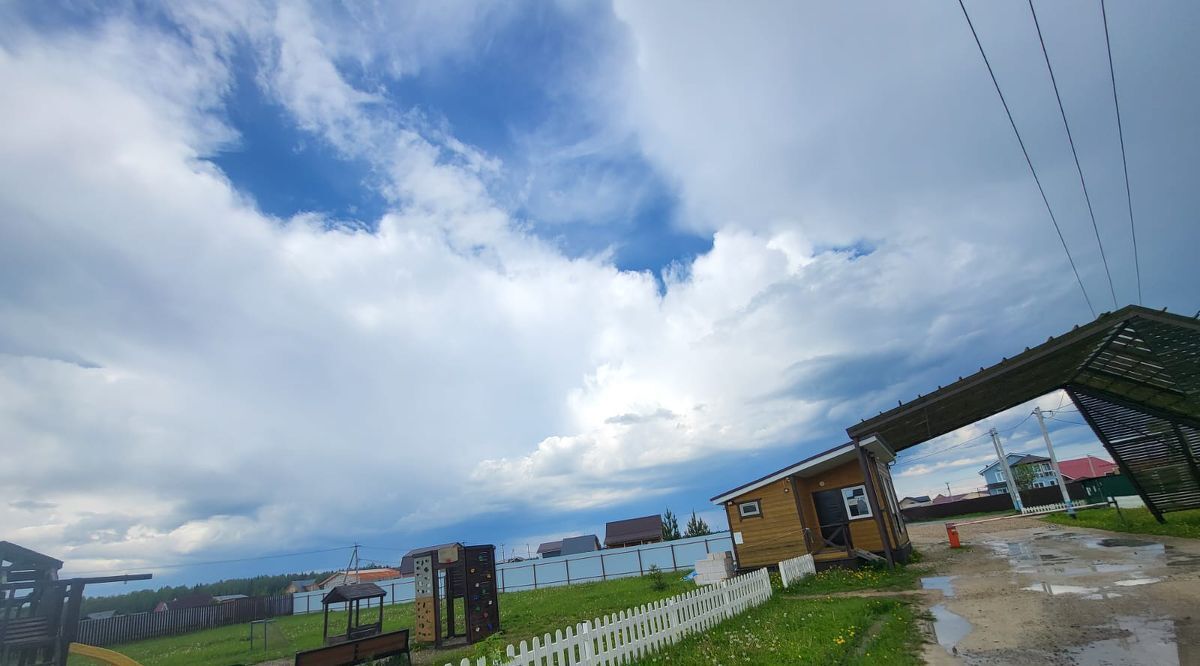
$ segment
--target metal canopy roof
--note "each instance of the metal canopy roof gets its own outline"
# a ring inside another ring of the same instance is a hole
[[[1200,320],[1130,305],[1114,313],[1106,313],[1091,322],[968,377],[846,429],[855,440],[876,433],[898,452],[1073,383],[1113,393],[1125,398],[1194,419],[1200,419]]]
[[[1200,353],[1200,320],[1131,305],[1112,313],[1105,313],[1094,321],[954,383],[847,429],[852,439],[880,436],[898,452],[1058,389],[1065,389],[1102,442],[1158,518],[1163,511],[1200,507]]]

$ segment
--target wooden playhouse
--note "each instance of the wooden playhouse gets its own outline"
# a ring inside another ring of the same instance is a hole
[[[738,568],[744,570],[774,565],[783,560],[812,553],[819,569],[833,565],[852,565],[865,559],[880,559],[890,564],[907,560],[911,545],[899,508],[888,465],[896,456],[880,438],[869,437],[859,442],[850,442],[820,453],[713,497],[712,501],[725,509],[733,539]]]

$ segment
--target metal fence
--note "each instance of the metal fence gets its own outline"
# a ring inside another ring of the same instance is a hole
[[[692,569],[696,562],[712,552],[733,551],[732,537],[728,531],[702,536],[622,548],[615,548],[572,555],[497,564],[497,584],[500,592],[519,591],[644,575],[653,566],[664,572]],[[407,577],[373,582],[387,591],[383,604],[409,603],[414,599],[413,578]],[[293,594],[294,614],[300,614],[322,611],[321,599],[326,590]],[[331,610],[341,610],[341,604],[333,604]]]
[[[100,619],[81,620],[76,640],[81,643],[97,646],[112,645],[150,638],[173,635],[232,624],[238,624],[276,616],[291,615],[294,607],[292,595],[284,594],[272,596],[237,599],[218,604],[184,609],[132,614]]]

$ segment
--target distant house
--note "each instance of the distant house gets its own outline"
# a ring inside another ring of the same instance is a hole
[[[365,583],[372,583],[377,581],[393,579],[401,577],[401,572],[397,568],[373,568],[347,572],[337,572],[321,580],[318,585],[320,589],[329,589],[341,585]]]
[[[231,594],[229,595],[217,595],[213,596],[214,602],[220,604],[226,603],[248,598],[248,596],[244,594]]]
[[[906,509],[912,507],[929,505],[933,502],[929,496],[921,495],[923,496],[909,496],[904,498],[899,501],[899,505],[900,509]]]
[[[561,543],[561,553],[563,556],[597,551],[601,548],[599,540],[595,534],[571,537],[563,539]]]
[[[317,583],[316,579],[292,580],[283,590],[283,594],[295,594],[320,589]]]
[[[966,493],[945,495],[939,494],[932,499],[931,504],[937,505],[989,496],[990,492],[979,490],[981,491],[971,491]]]
[[[655,515],[641,517],[610,522],[606,524],[606,536],[604,542],[605,547],[611,548],[631,546],[662,541],[662,521],[660,516]]]
[[[97,611],[86,614],[84,619],[93,620],[108,619],[117,616],[117,611],[113,610],[108,610],[106,611]]]
[[[448,543],[421,547],[410,550],[402,557],[399,572],[401,577],[412,577],[414,572],[413,561],[414,555],[434,551],[439,551],[445,549],[453,549],[463,547],[460,542]]]
[[[1060,461],[1059,466],[1060,471],[1065,480],[1069,482],[1120,474],[1119,467],[1113,462],[1089,455],[1083,458],[1072,459]]]
[[[212,605],[218,603],[212,595],[201,593],[197,593],[175,599],[165,603],[165,610],[180,610],[203,607]],[[155,611],[160,610],[156,605]]]
[[[537,554],[543,558],[556,557],[562,555],[562,550],[563,540],[553,541],[540,544],[537,550]]]
[[[1049,458],[1029,454],[1011,453],[1006,455],[1008,467],[1015,471],[1022,468],[1030,470],[1032,474],[1032,487],[1058,486],[1057,478],[1052,469]],[[998,460],[978,472],[987,481],[988,494],[995,495],[1004,494],[1008,492],[1004,471],[1001,467]]]

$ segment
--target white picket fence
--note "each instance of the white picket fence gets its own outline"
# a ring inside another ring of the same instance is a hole
[[[1067,504],[1060,502],[1051,504],[1043,505],[1032,507],[1022,507],[1022,515],[1050,513],[1067,510]],[[1100,507],[1107,506],[1107,503],[1098,503],[1090,504],[1083,501],[1072,502],[1072,508],[1078,510],[1095,507]]]
[[[1067,505],[1061,502],[1031,507],[1027,506],[1022,507],[1021,512],[1026,515],[1031,514],[1046,513],[1065,510],[1067,509]]]
[[[531,644],[523,640],[518,646],[508,645],[503,666],[604,666],[626,663],[654,652],[690,634],[706,630],[726,619],[769,600],[772,593],[769,575],[765,568],[732,579],[639,607],[556,631],[553,637],[548,633],[540,639],[534,637]],[[462,659],[458,666],[488,666],[487,659],[481,656],[473,664],[469,658]]]
[[[781,576],[782,584],[785,588],[791,583],[797,582],[805,576],[812,575],[816,573],[814,557],[810,554],[800,556],[779,562],[779,569]]]

